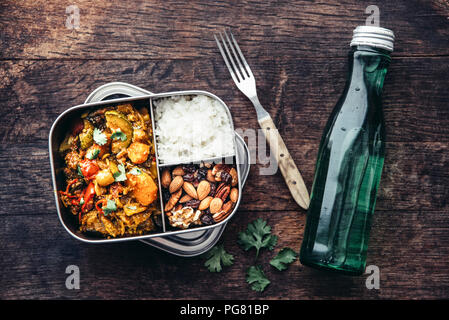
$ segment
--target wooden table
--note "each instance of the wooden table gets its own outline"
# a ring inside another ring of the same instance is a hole
[[[380,290],[368,290],[365,285],[366,276],[354,277],[330,275],[304,267],[297,261],[284,272],[276,271],[267,263],[280,248],[287,246],[299,251],[305,223],[305,212],[294,203],[280,174],[259,176],[260,163],[252,166],[240,209],[229,224],[220,242],[235,256],[235,264],[218,274],[209,273],[202,258],[179,258],[138,242],[103,245],[90,245],[76,241],[62,227],[57,217],[50,176],[47,140],[51,124],[60,113],[70,107],[82,103],[91,91],[109,81],[124,81],[156,92],[187,89],[202,89],[217,94],[230,106],[237,129],[258,128],[253,106],[235,87],[224,65],[213,38],[213,33],[231,26],[256,77],[262,103],[271,114],[304,177],[307,186],[311,188],[318,145],[325,123],[344,86],[347,67],[346,57],[353,28],[366,22],[365,9],[372,1],[220,1],[216,2],[138,1],[133,4],[123,1],[91,4],[87,1],[75,1],[80,10],[80,28],[73,30],[66,28],[66,8],[71,1],[3,1],[0,5],[1,46],[0,89],[0,270],[0,299],[28,298],[211,299],[290,299],[381,298],[449,298],[449,104],[448,93],[449,71],[449,5],[447,1],[388,1],[380,5],[381,25],[393,29],[397,37],[383,95],[387,134],[387,152],[369,246],[368,265],[377,265],[381,271]],[[262,252],[258,261],[272,283],[262,294],[251,291],[245,280],[245,271],[254,262],[253,254],[246,254],[237,244],[238,233],[258,217],[268,220],[280,242],[274,251]],[[80,267],[81,281],[80,290],[67,290],[65,268],[72,264]]]

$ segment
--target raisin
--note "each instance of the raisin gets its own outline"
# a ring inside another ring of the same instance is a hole
[[[193,182],[195,179],[194,174],[192,173],[188,173],[183,176],[183,180],[189,182]]]
[[[185,206],[190,207],[194,208],[192,209],[197,209],[199,206],[201,202],[200,200],[193,199],[188,201],[185,204]]]
[[[225,183],[226,184],[231,184],[232,180],[232,176],[227,172],[226,171],[222,171],[221,174],[221,181]]]
[[[200,219],[203,224],[206,225],[210,225],[214,224],[214,221],[212,215],[211,215],[207,213],[206,213],[202,215]]]
[[[87,118],[93,125],[93,126],[102,130],[104,130],[106,127],[106,120],[104,114],[91,114],[93,115],[89,115]]]
[[[207,171],[209,170],[205,167],[202,167],[198,170],[197,177],[199,181],[205,180],[207,176]]]
[[[199,181],[196,177],[192,183],[195,188],[198,188],[199,182]]]
[[[162,195],[164,203],[167,203],[171,196],[171,194],[168,189],[165,189],[165,187],[162,191]]]
[[[184,172],[189,173],[193,175],[196,170],[196,166],[194,165],[183,165],[182,168],[184,171]]]
[[[224,164],[223,163],[220,169],[225,172],[229,173],[231,169],[232,168],[228,165]]]
[[[215,196],[216,188],[216,184],[212,183],[210,183],[210,191],[209,196],[215,197],[213,196]]]

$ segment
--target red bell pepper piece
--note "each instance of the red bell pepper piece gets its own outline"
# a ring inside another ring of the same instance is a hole
[[[85,195],[83,196],[84,202],[81,209],[81,212],[85,212],[84,211],[88,203],[93,200],[93,199],[95,195],[95,187],[93,182],[90,182],[86,189],[85,189],[83,193]]]

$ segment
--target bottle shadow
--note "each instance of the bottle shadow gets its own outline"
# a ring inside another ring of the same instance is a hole
[[[317,270],[307,267],[303,267],[302,277],[307,278],[309,283],[308,290],[311,298],[322,299],[342,299],[363,298],[366,294],[367,289],[365,285],[365,275],[355,276],[345,275],[327,271]]]

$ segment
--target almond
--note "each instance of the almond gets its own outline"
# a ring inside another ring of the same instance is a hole
[[[179,201],[179,203],[184,203],[193,199],[190,195],[187,194],[182,197],[181,198]]]
[[[198,195],[196,190],[194,186],[189,182],[184,182],[182,186],[185,192],[193,198],[196,199],[198,199]]]
[[[168,188],[172,180],[171,175],[169,169],[164,169],[162,173],[161,179],[161,183],[164,188]]]
[[[231,175],[232,179],[231,185],[234,186],[236,186],[238,182],[238,176],[237,172],[235,168],[231,168],[230,172],[228,173]]]
[[[234,203],[236,203],[238,199],[238,189],[236,188],[232,188],[230,192],[230,196],[229,194],[230,200]]]
[[[179,190],[183,185],[184,181],[182,177],[183,176],[176,176],[171,182],[169,186],[169,189],[170,193],[173,193]]]
[[[210,203],[210,213],[213,214],[220,212],[223,204],[223,201],[219,198],[213,198],[211,202]]]
[[[174,168],[172,172],[173,176],[183,176],[185,173],[181,166],[176,167],[175,170]]]
[[[202,200],[207,197],[210,192],[211,189],[210,184],[208,181],[204,180],[200,182],[197,188],[198,200]]]
[[[201,201],[201,202],[198,208],[198,210],[207,210],[205,209],[209,208],[211,202],[213,198],[214,197],[209,196],[205,198]]]

